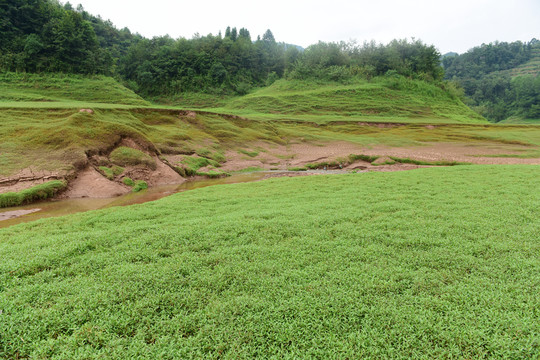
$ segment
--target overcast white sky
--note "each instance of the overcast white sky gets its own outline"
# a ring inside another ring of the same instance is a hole
[[[268,0],[264,1],[204,0],[69,0],[73,5],[82,4],[87,11],[104,19],[109,19],[119,28],[127,27],[132,31],[147,37],[169,35],[174,38],[182,37],[191,38],[196,32],[202,35],[215,34],[229,26],[248,29],[254,39],[268,28],[272,30],[276,40],[306,47],[319,41],[346,41],[354,39],[360,42],[373,40],[384,43],[396,38],[417,38],[428,44],[434,44],[442,54],[451,51],[462,53],[475,46],[495,41],[528,41],[534,37],[540,40],[540,0],[411,0],[357,0]]]

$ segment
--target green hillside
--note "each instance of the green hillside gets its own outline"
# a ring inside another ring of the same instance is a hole
[[[48,107],[60,105],[57,103],[70,103],[74,105],[84,105],[84,103],[99,103],[143,106],[149,103],[113,79],[109,77],[99,75],[89,76],[58,74],[5,73],[0,73],[0,107],[20,106],[20,102],[48,103]],[[39,104],[33,104],[29,106],[39,106]]]
[[[486,123],[484,119],[466,106],[451,92],[438,86],[418,80],[411,80],[398,75],[375,78],[370,81],[359,79],[355,79],[349,84],[281,79],[269,86],[242,97],[234,99],[222,108],[214,109],[217,111],[230,112],[254,119],[296,120],[306,120],[321,123],[332,121],[360,121],[418,123]]]
[[[463,88],[466,96],[466,103],[474,110],[492,122],[521,123],[537,123],[540,118],[540,41],[533,39],[527,43],[519,41],[510,43],[502,42],[496,42],[475,47],[461,55],[444,57],[442,61],[445,71],[445,79],[458,82]]]

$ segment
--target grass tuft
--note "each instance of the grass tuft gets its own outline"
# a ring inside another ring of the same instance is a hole
[[[128,177],[124,177],[122,180],[122,182],[126,185],[131,187],[135,186],[135,182],[130,178]]]
[[[148,188],[148,183],[142,180],[136,180],[133,186],[132,192],[138,192],[144,190]]]
[[[349,160],[351,163],[355,161],[360,160],[367,162],[372,163],[375,161],[380,157],[378,156],[372,156],[360,154],[350,154],[349,156]]]
[[[467,162],[445,161],[426,161],[407,158],[402,158],[390,156],[388,157],[396,162],[419,165],[444,166],[449,166],[466,165],[470,165],[472,164]]]
[[[248,151],[243,149],[239,149],[238,152],[248,156],[250,157],[254,157],[258,156],[259,152],[257,151]]]

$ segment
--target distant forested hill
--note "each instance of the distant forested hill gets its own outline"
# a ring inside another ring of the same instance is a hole
[[[445,79],[457,81],[463,88],[471,106],[482,115],[492,121],[497,122],[511,118],[532,119],[540,119],[540,41],[535,39],[527,43],[523,43],[519,41],[510,43],[502,42],[497,42],[476,47],[461,55],[443,57],[442,62],[445,72]]]
[[[320,42],[304,50],[296,46],[277,42],[270,30],[254,39],[248,30],[228,27],[223,34],[174,39],[164,36],[148,39],[132,33],[127,28],[119,30],[111,23],[88,13],[80,6],[74,8],[68,2],[64,5],[54,0],[5,0],[0,3],[0,71],[7,72],[98,74],[113,76],[144,97],[155,99],[170,98],[187,93],[202,93],[216,95],[232,95],[245,94],[253,88],[270,85],[277,79],[284,78],[293,80],[314,79],[318,81],[348,82],[357,76],[367,80],[380,75],[401,76],[440,84],[443,77],[443,70],[440,64],[440,54],[434,46],[425,44],[418,40],[395,40],[385,45],[373,42],[360,45],[353,42],[328,43]]]

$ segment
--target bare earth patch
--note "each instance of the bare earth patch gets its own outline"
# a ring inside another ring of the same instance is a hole
[[[336,142],[325,144],[301,143],[295,143],[287,145],[278,145],[261,142],[250,145],[254,149],[262,149],[256,157],[250,157],[235,150],[226,151],[227,162],[220,168],[224,171],[236,171],[251,167],[259,167],[265,169],[272,169],[285,170],[292,167],[301,167],[307,164],[312,163],[334,160],[341,157],[346,158],[348,155],[361,153],[362,147],[356,144],[345,142]]]
[[[156,169],[152,170],[146,167],[136,166],[127,166],[123,175],[131,178],[134,180],[143,180],[147,182],[149,186],[154,186],[172,184],[179,184],[187,180],[181,176],[155,156],[152,158],[154,158],[156,165]]]
[[[130,191],[129,187],[121,185],[113,181],[108,180],[92,167],[87,167],[85,170],[81,171],[73,181],[69,183],[68,189],[60,196],[63,198],[80,198],[84,197],[101,198],[113,197],[127,193]]]
[[[260,142],[251,145],[251,149],[259,149],[259,154],[254,157],[250,157],[235,150],[231,150],[226,153],[227,162],[221,167],[222,171],[236,171],[251,167],[256,167],[264,169],[275,169],[284,170],[289,168],[300,167],[313,163],[328,162],[347,158],[351,154],[361,154],[373,156],[379,156],[390,161],[389,157],[408,158],[416,160],[434,162],[438,161],[459,162],[466,162],[476,164],[540,164],[540,158],[530,158],[492,157],[501,154],[513,154],[518,155],[529,148],[522,146],[507,146],[487,143],[481,146],[475,145],[447,143],[428,144],[424,146],[408,147],[398,147],[378,146],[368,147],[346,142],[336,142],[323,144],[307,143],[296,143],[288,145],[277,145]],[[351,169],[378,171],[394,171],[415,169],[422,166],[407,164],[382,165],[376,166],[364,161],[359,161],[346,167],[346,169]]]
[[[507,146],[495,144],[486,144],[482,146],[474,145],[447,143],[438,143],[424,146],[414,147],[397,147],[375,146],[368,149],[364,149],[362,153],[367,155],[388,156],[403,158],[409,158],[424,161],[444,161],[467,162],[475,164],[527,164],[540,165],[540,158],[532,158],[492,157],[501,154],[511,154],[518,155],[525,150],[531,150],[523,146]]]

